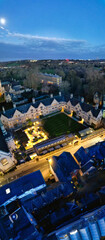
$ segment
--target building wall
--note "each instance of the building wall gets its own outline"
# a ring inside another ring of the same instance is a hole
[[[101,109],[97,117],[94,117],[91,111],[87,112],[83,111],[79,103],[77,105],[73,106],[70,101],[67,103],[67,110],[70,112],[75,112],[77,116],[82,117],[80,118],[84,119],[85,122],[91,125],[92,124],[96,125],[100,124],[102,117],[102,113]]]
[[[66,110],[71,113],[72,112],[76,112],[77,116],[79,116],[87,123],[91,125],[92,124],[96,125],[100,124],[102,117],[102,111],[100,111],[98,116],[95,118],[92,113],[91,111],[87,112],[83,111],[79,103],[77,105],[73,106],[69,100],[67,103],[63,101],[62,102],[58,102],[54,99],[51,105],[46,106],[42,103],[41,102],[37,108],[36,108],[31,105],[30,107],[26,113],[22,113],[17,110],[15,112],[12,118],[9,118],[9,119],[2,114],[1,116],[1,120],[5,127],[13,128],[15,124],[20,124],[25,122],[29,119],[37,119],[40,115],[44,115],[45,116],[49,114],[57,111],[61,111],[62,109]]]
[[[9,171],[9,169],[13,169],[11,168],[15,167],[16,161],[13,156],[13,154],[12,156],[10,152],[8,153],[0,151],[0,172],[1,172],[5,173]]]

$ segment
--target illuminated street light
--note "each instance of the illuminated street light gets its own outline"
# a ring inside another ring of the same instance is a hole
[[[48,161],[50,165],[52,163],[52,159],[50,159]]]

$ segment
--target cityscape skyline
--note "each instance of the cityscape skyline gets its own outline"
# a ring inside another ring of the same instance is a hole
[[[78,2],[77,0],[73,1],[66,2],[58,0],[58,1],[49,2],[48,0],[42,1],[35,1],[31,0],[30,3],[28,0],[20,2],[20,0],[16,3],[12,0],[10,0],[9,5],[7,0],[1,1],[0,2],[0,19],[5,20],[0,22],[0,61],[18,60],[25,59],[61,59],[65,58],[76,59],[95,59],[99,58],[103,59],[105,54],[105,47],[104,43],[105,35],[104,31],[105,9],[105,2],[97,0],[88,1],[84,1]]]

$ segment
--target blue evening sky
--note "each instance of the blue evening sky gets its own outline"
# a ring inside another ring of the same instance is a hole
[[[0,61],[12,60],[21,59],[40,59],[51,58],[49,59],[65,58],[84,59],[105,58],[105,0],[39,0],[0,0],[0,18],[6,18],[6,24],[4,25],[0,24]]]

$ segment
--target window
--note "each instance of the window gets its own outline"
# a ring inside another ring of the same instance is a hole
[[[8,162],[6,158],[5,158],[1,160],[1,164],[4,166],[8,164]]]

